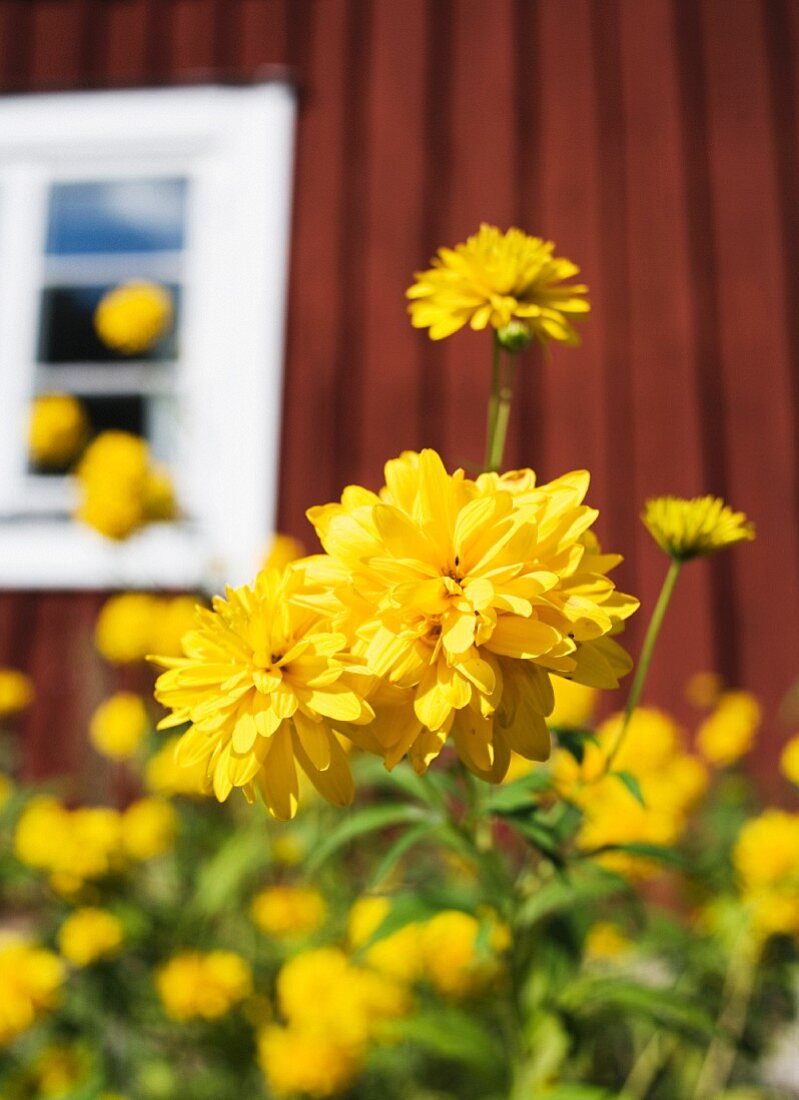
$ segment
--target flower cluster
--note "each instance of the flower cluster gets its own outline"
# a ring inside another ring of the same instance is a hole
[[[602,552],[589,529],[598,513],[583,503],[589,475],[578,471],[539,487],[531,470],[468,479],[461,470],[449,475],[435,451],[408,452],[386,465],[386,484],[379,494],[351,486],[338,503],[312,509],[309,514],[327,554],[297,561],[281,575],[272,570],[198,614],[197,627],[184,637],[185,658],[158,661],[168,669],[157,682],[156,698],[173,711],[160,728],[192,723],[178,747],[178,758],[189,767],[202,760],[217,797],[223,800],[235,785],[252,797],[258,788],[275,816],[292,817],[297,805],[297,764],[326,798],[341,806],[353,797],[348,763],[333,730],[382,757],[390,768],[406,755],[422,773],[449,740],[467,768],[483,779],[498,783],[508,770],[512,750],[529,759],[545,759],[550,749],[546,718],[555,703],[550,677],[557,674],[592,687],[614,688],[631,666],[627,654],[612,638],[638,602],[618,592],[607,574],[622,559]]]
[[[718,767],[726,767],[736,762],[752,749],[761,720],[761,706],[751,693],[743,691],[729,691],[721,694],[717,699],[713,710],[701,724],[696,735],[697,747],[704,758],[711,764]]]
[[[64,975],[63,965],[54,954],[24,939],[8,939],[0,943],[0,988],[2,992],[0,999],[0,1045],[5,1044],[33,1025],[37,1018],[57,1004]]]
[[[103,658],[110,663],[120,665],[143,661],[148,653],[155,652],[170,657],[182,655],[181,642],[183,636],[193,625],[197,600],[190,596],[159,596],[143,592],[124,592],[110,597],[104,604],[96,621],[94,637],[95,646]]]
[[[133,802],[123,813],[108,807],[81,807],[71,811],[56,799],[48,796],[40,796],[31,800],[18,820],[14,838],[15,854],[26,865],[48,872],[53,887],[61,893],[71,894],[79,890],[85,882],[103,877],[122,868],[127,860],[146,860],[166,850],[173,841],[177,825],[174,811],[170,805],[157,799],[147,798]]]
[[[106,910],[95,907],[83,907],[72,912],[62,925],[58,934],[59,951],[64,958],[77,967],[86,967],[98,960],[113,954],[119,949],[123,941],[123,926],[118,917]]]
[[[733,851],[733,863],[739,879],[742,896],[750,911],[755,932],[764,937],[776,934],[791,935],[799,939],[799,815],[768,808],[762,814],[746,822],[740,832]]]
[[[149,521],[168,519],[175,515],[176,507],[171,482],[164,469],[152,463],[147,442],[140,437],[121,431],[106,431],[97,436],[86,449],[76,470],[80,493],[77,517],[106,537],[118,540],[125,539]]]
[[[647,861],[607,849],[628,844],[674,845],[684,829],[688,815],[707,786],[707,772],[701,760],[685,751],[682,730],[667,714],[653,708],[638,708],[630,722],[623,744],[613,760],[613,771],[608,771],[608,761],[616,743],[623,719],[622,715],[613,716],[598,727],[595,741],[586,743],[581,764],[566,750],[557,751],[552,765],[553,779],[558,790],[582,808],[584,817],[577,839],[579,847],[587,851],[599,851],[602,863],[626,874],[647,875],[653,868]],[[639,789],[635,794],[615,771],[631,776]]]
[[[155,977],[156,987],[167,1015],[176,1020],[183,1021],[199,1018],[210,1020],[223,1016],[250,994],[252,987],[252,978],[248,962],[235,953],[217,950],[209,953],[187,952],[176,955],[160,968]]]
[[[318,930],[324,924],[327,914],[327,905],[321,893],[313,888],[286,884],[266,888],[253,899],[251,913],[253,921],[264,934],[281,939],[303,938]]]
[[[0,668],[0,716],[4,716],[14,714],[24,710],[29,706],[34,696],[33,684],[28,676],[18,670],[9,668]]]

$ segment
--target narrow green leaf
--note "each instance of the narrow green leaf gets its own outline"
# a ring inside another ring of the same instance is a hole
[[[585,857],[590,858],[608,852],[619,852],[634,856],[653,860],[674,868],[681,869],[685,868],[686,862],[684,855],[674,849],[661,845],[643,842],[631,842],[623,844],[609,844],[582,853]]]
[[[306,864],[307,873],[312,874],[332,855],[343,846],[357,837],[392,826],[407,823],[415,823],[425,819],[427,813],[419,806],[404,804],[391,804],[387,805],[372,805],[356,811],[342,820],[316,847]]]
[[[609,774],[620,780],[640,805],[645,808],[647,806],[638,780],[631,772],[618,770],[610,772]]]
[[[391,1036],[417,1045],[437,1056],[486,1072],[501,1066],[505,1055],[486,1029],[468,1015],[455,1008],[440,1006],[433,1011],[416,1013],[391,1023],[390,1028]]]
[[[500,815],[512,813],[522,809],[532,809],[535,805],[534,795],[543,790],[548,789],[551,785],[551,779],[548,773],[543,769],[536,769],[527,775],[502,786],[492,789],[484,803],[487,811]]]
[[[371,879],[371,887],[376,887],[382,882],[405,854],[417,844],[421,842],[437,830],[436,822],[423,821],[410,828],[397,839],[389,848],[378,865]]]

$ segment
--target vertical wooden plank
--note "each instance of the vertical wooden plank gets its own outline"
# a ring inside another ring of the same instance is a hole
[[[288,44],[287,40],[288,28],[288,6],[286,0],[241,0],[241,26],[240,65],[245,72],[253,72],[263,65],[287,62]]]
[[[365,414],[361,431],[362,442],[361,475],[369,485],[379,484],[383,464],[406,448],[416,448],[423,442],[416,414],[419,371],[424,337],[410,327],[404,292],[424,260],[419,253],[419,231],[427,198],[424,140],[428,38],[425,0],[411,0],[399,6],[391,0],[378,0],[372,5],[374,22],[371,44],[371,78],[369,83],[365,140],[368,152],[365,204],[361,214],[365,236],[363,259],[365,283],[362,386]]]
[[[216,60],[215,47],[216,9],[215,0],[172,0],[172,27],[170,55],[172,76],[184,78],[211,71]]]
[[[513,0],[469,0],[456,6],[453,28],[451,126],[452,181],[445,231],[435,244],[452,246],[477,231],[482,221],[507,229],[515,212],[514,95]],[[444,441],[445,459],[450,466],[463,465],[473,471],[481,467],[484,453],[486,408],[491,380],[491,331],[476,334],[468,328],[442,342],[441,357],[445,388]],[[513,419],[512,438],[518,433],[518,422]],[[519,450],[512,442],[510,452]]]
[[[668,0],[652,0],[648,5],[622,4],[620,55],[627,136],[626,172],[629,276],[630,370],[627,379],[632,400],[631,428],[634,433],[634,465],[621,476],[628,489],[628,510],[635,516],[647,497],[665,494],[695,496],[705,490],[699,415],[694,384],[695,352],[692,343],[690,287],[683,274],[689,267],[681,156],[681,118],[674,59],[671,12]],[[690,673],[715,666],[716,655],[707,567],[685,569],[662,636],[662,647],[675,656],[670,660],[656,660],[648,684],[647,697],[674,708]],[[642,621],[651,613],[667,567],[666,561],[641,524],[636,524],[638,596],[642,599]]]
[[[82,49],[86,10],[83,0],[35,0],[33,17],[31,66],[28,76],[30,87],[34,89],[77,89],[85,86],[84,57]]]
[[[33,40],[33,28],[34,6],[27,0],[0,0],[0,88],[4,93],[25,88],[29,78]]]
[[[342,490],[331,457],[337,450],[336,434],[347,428],[334,420],[336,367],[331,351],[339,337],[341,299],[337,266],[340,242],[338,212],[341,208],[345,170],[341,134],[349,104],[345,103],[347,10],[344,0],[330,0],[312,7],[297,4],[289,9],[291,21],[301,20],[305,53],[303,66],[307,79],[298,133],[288,327],[288,355],[285,388],[279,525],[283,529],[308,540],[311,533],[303,512],[313,504],[337,498]]]
[[[152,29],[149,23],[151,8],[151,0],[111,0],[106,5],[106,23],[104,55],[106,81],[110,85],[126,85],[153,79],[156,73],[151,70],[153,40]],[[168,9],[162,6],[160,26],[156,41],[161,42],[169,35]],[[161,75],[165,67],[158,66]]]
[[[785,325],[773,128],[769,124],[767,58],[757,0],[742,0],[734,5],[708,0],[702,7],[707,57],[711,177],[715,194],[714,213],[718,244],[721,365],[729,400],[724,410],[729,440],[734,442],[727,453],[730,502],[751,514],[760,529],[756,543],[730,554],[739,634],[739,675],[744,687],[757,683],[767,705],[773,708],[795,679],[799,616],[799,531],[797,527],[797,455],[790,414],[790,369]],[[763,609],[772,607],[775,593],[780,603],[779,638],[775,640],[773,617]]]

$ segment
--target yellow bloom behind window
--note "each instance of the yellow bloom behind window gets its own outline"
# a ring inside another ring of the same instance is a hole
[[[586,285],[565,283],[580,271],[570,260],[553,257],[553,244],[512,228],[503,234],[498,228],[483,224],[477,233],[453,249],[441,248],[428,270],[415,274],[415,283],[406,291],[413,327],[429,329],[430,339],[439,340],[469,324],[474,331],[492,327],[512,351],[533,339],[545,345],[550,340],[575,346],[580,342],[573,322],[582,320],[589,311]]]
[[[65,469],[77,455],[88,438],[89,426],[87,415],[81,402],[70,394],[41,394],[32,403],[29,420],[29,450],[31,459],[37,466],[55,469]]]
[[[105,294],[96,308],[94,322],[97,335],[108,347],[120,354],[131,356],[146,352],[158,342],[171,325],[174,311],[172,296],[166,287],[144,280],[131,280],[116,287]]]

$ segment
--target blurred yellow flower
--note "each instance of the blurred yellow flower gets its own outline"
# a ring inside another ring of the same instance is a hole
[[[104,604],[95,623],[94,643],[99,653],[108,661],[115,664],[124,664],[142,660],[150,650],[153,631],[152,623],[157,613],[158,598],[145,593],[127,592],[110,597]]]
[[[767,809],[762,814],[745,822],[740,832],[733,851],[733,863],[745,890],[774,887],[788,880],[794,880],[794,888],[799,895],[799,814],[792,814],[776,809]]]
[[[585,285],[563,283],[579,273],[579,268],[569,260],[553,257],[554,244],[528,235],[514,227],[503,233],[495,227],[483,223],[478,232],[453,249],[440,247],[430,269],[415,273],[415,282],[406,293],[411,302],[409,309],[413,327],[429,329],[431,339],[438,340],[456,332],[468,323],[475,330],[494,328],[513,350],[534,338],[544,345],[550,340],[571,345],[580,343],[572,323],[583,319],[590,309]]]
[[[713,712],[703,721],[698,730],[696,740],[699,751],[708,762],[719,767],[730,766],[751,750],[761,721],[761,708],[753,695],[744,691],[724,692],[720,697]]]
[[[254,586],[228,590],[227,599],[215,598],[212,611],[198,609],[196,629],[184,637],[185,658],[153,658],[167,669],[156,682],[156,699],[174,712],[158,725],[163,729],[191,722],[178,747],[177,760],[189,767],[202,760],[217,799],[225,801],[233,787],[242,787],[251,800],[259,790],[272,815],[282,820],[294,817],[298,803],[297,763],[324,797],[338,806],[351,802],[354,791],[348,760],[332,730],[332,721],[369,722],[373,712],[347,675],[349,664],[345,635],[333,631],[320,613],[292,601],[301,587],[298,573],[272,570],[259,574]]]
[[[408,995],[402,985],[384,976],[352,964],[343,952],[335,948],[327,947],[300,952],[285,963],[278,974],[277,983],[278,1002],[281,1013],[291,1026],[307,1033],[317,1033],[355,1052],[362,1052],[369,1040],[378,1034],[384,1021],[405,1014],[409,1008]]]
[[[269,1025],[258,1034],[258,1061],[269,1085],[270,1093],[278,1097],[295,1097],[299,1095],[312,1098],[324,1098],[333,1096],[345,1090],[355,1079],[362,1066],[362,1059],[359,1051],[317,1030],[307,1030],[293,1026]]]
[[[643,806],[617,775],[607,773],[607,755],[616,743],[623,716],[617,713],[597,728],[598,744],[585,743],[582,764],[564,749],[557,750],[552,765],[553,781],[560,792],[580,805],[585,815],[577,839],[580,849],[588,851],[609,846],[636,843],[671,845],[678,839],[686,824],[688,815],[706,788],[708,779],[706,769],[699,759],[685,752],[683,731],[667,714],[654,708],[638,707],[634,713],[624,741],[613,763],[614,771],[630,773],[637,782],[644,800]],[[647,876],[656,869],[652,862],[623,853],[607,852],[598,857],[603,864],[621,873],[635,877]]]
[[[282,570],[292,562],[304,556],[305,548],[302,542],[286,534],[276,533],[273,538],[262,565],[262,569],[268,569],[272,568]]]
[[[295,885],[278,885],[265,889],[255,896],[251,905],[251,916],[258,928],[267,935],[279,938],[302,938],[314,932],[324,924],[327,914],[327,906],[324,898],[316,889]]]
[[[175,758],[176,750],[180,737],[174,736],[167,739],[160,749],[152,756],[145,766],[144,773],[145,788],[152,793],[168,796],[175,795],[195,796],[209,794],[210,790],[205,779],[205,768],[201,760],[189,767],[181,767]]]
[[[12,938],[0,941],[0,1040],[0,1044],[7,1043],[32,1026],[43,1013],[54,1008],[58,1004],[60,990],[64,976],[64,966],[56,955],[26,940]]]
[[[549,727],[579,728],[588,726],[592,720],[597,700],[596,688],[557,676],[552,678],[555,700],[554,708],[547,720]]]
[[[334,591],[343,606],[351,608],[353,649],[385,688],[399,693],[398,704],[382,706],[378,695],[370,696],[378,717],[367,729],[347,731],[353,742],[382,755],[390,769],[407,753],[415,769],[422,774],[450,740],[465,766],[481,778],[498,783],[508,770],[511,749],[530,760],[548,757],[550,740],[545,718],[555,704],[549,673],[559,673],[594,687],[615,687],[631,665],[628,655],[610,637],[638,602],[616,591],[605,575],[622,559],[594,552],[581,538],[598,514],[581,503],[588,488],[588,473],[576,472],[534,489],[532,470],[467,479],[460,469],[450,476],[433,450],[420,453],[408,452],[385,466],[386,486],[379,495],[351,485],[339,503],[314,508],[308,513],[328,556],[307,559],[296,568],[307,577],[309,602],[312,586]]]
[[[85,907],[76,910],[63,922],[58,934],[58,944],[61,955],[76,967],[85,967],[99,959],[115,953],[123,941],[123,928],[119,919],[107,910],[91,907]]]
[[[195,626],[198,598],[188,595],[161,598],[156,601],[155,612],[151,621],[151,632],[147,648],[143,651],[143,655],[149,652],[154,652],[167,657],[180,657],[183,652],[181,643],[183,636]]]
[[[735,512],[720,499],[711,496],[689,499],[666,496],[646,501],[642,517],[643,522],[659,546],[674,559],[682,561],[710,554],[743,541],[755,539],[754,527],[742,512]]]
[[[29,677],[16,669],[6,668],[0,668],[0,717],[21,711],[28,707],[33,700],[34,696],[33,684]]]
[[[473,915],[457,910],[444,910],[422,924],[422,947],[424,962],[424,976],[440,992],[449,996],[462,997],[482,987],[496,975],[498,966],[496,957],[481,958],[477,951],[479,921]],[[510,942],[507,926],[493,922],[489,943],[491,949],[495,954],[505,950]]]
[[[98,706],[91,718],[89,727],[90,739],[95,748],[103,755],[114,760],[127,760],[134,756],[150,727],[149,719],[142,699],[136,694],[129,692],[117,692]]]
[[[130,280],[107,292],[97,306],[94,317],[94,325],[98,336],[107,346],[120,354],[130,356],[146,352],[159,341],[171,325],[174,311],[172,296],[167,288],[156,283],[142,280]]]
[[[132,803],[123,813],[121,819],[121,840],[123,849],[127,856],[134,860],[147,860],[161,854],[170,848],[177,832],[179,819],[175,809],[167,802],[160,798],[148,797]]]
[[[69,394],[56,393],[37,396],[31,406],[29,421],[29,450],[31,459],[36,466],[63,470],[76,457],[88,437],[89,423],[83,406],[79,400]]]
[[[712,672],[700,672],[692,675],[686,684],[684,693],[687,700],[695,707],[699,709],[708,709],[715,705],[723,689],[723,679],[719,674]]]
[[[780,759],[780,769],[783,775],[792,783],[799,786],[799,734],[797,734],[787,742],[782,751]]]
[[[148,521],[169,518],[175,514],[173,494],[166,471],[151,467],[149,449],[145,440],[130,433],[119,431],[106,431],[97,436],[86,449],[76,471],[80,493],[80,501],[76,516],[108,538],[119,540],[126,538]],[[167,497],[171,502],[168,509],[166,503]]]
[[[248,963],[237,954],[219,950],[208,953],[186,952],[174,956],[155,973],[156,988],[167,1015],[179,1022],[196,1018],[215,1019],[223,1016],[252,992],[252,977]]]
[[[74,1091],[86,1078],[90,1069],[90,1055],[86,1049],[76,1045],[52,1044],[44,1048],[35,1060],[31,1069],[32,1084],[37,1088],[36,1097],[59,1097],[64,1100],[73,1095]]]
[[[613,959],[630,950],[630,941],[620,930],[617,925],[609,922],[598,922],[590,928],[585,940],[584,953],[587,960],[592,961]]]
[[[423,937],[423,924],[419,922],[410,922],[373,943],[363,953],[364,962],[371,968],[400,982],[411,983],[419,979],[423,973],[425,960]],[[349,912],[347,925],[348,943],[351,950],[359,950],[374,933],[390,911],[390,901],[383,896],[364,896],[356,901]]]
[[[16,854],[22,862],[48,872],[53,886],[61,892],[68,893],[78,890],[85,880],[103,877],[122,863],[121,834],[121,815],[115,810],[104,807],[85,807],[70,811],[55,799],[47,796],[37,796],[25,807],[17,823],[14,840]]]

